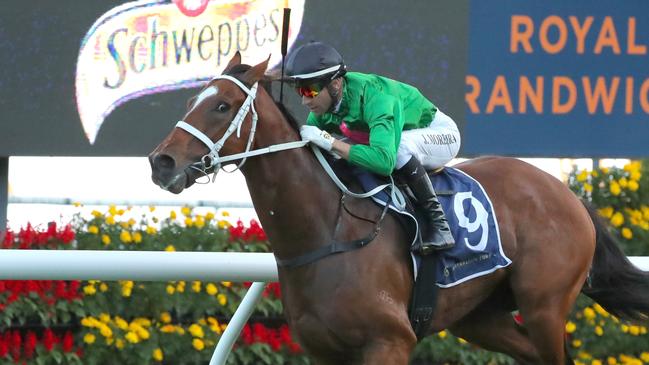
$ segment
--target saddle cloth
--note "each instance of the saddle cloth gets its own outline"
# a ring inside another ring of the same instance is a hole
[[[456,244],[453,248],[439,252],[436,262],[436,285],[443,288],[450,287],[487,274],[511,264],[511,260],[503,252],[496,216],[489,198],[480,183],[459,169],[448,167],[430,177],[445,213]],[[354,173],[366,192],[383,183],[377,176],[356,167]],[[414,227],[411,231],[413,238],[411,244],[418,238],[418,221],[414,218],[417,214],[411,209],[400,209],[391,202],[390,210],[407,219]],[[389,199],[389,192],[384,191],[372,197],[377,204],[384,206]],[[414,273],[416,277],[421,258],[413,254]]]

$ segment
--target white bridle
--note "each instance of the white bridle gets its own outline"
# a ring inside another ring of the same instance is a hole
[[[220,169],[223,169],[222,163],[242,159],[235,169],[231,171],[223,170],[230,173],[236,171],[242,167],[248,157],[290,149],[302,147],[306,145],[309,141],[297,141],[268,146],[270,147],[250,151],[256,130],[258,115],[255,109],[254,102],[256,96],[258,85],[257,81],[251,88],[246,87],[240,80],[228,75],[221,75],[213,79],[226,79],[232,81],[243,91],[247,94],[247,97],[230,124],[223,136],[215,143],[206,135],[201,131],[182,120],[177,122],[176,127],[184,130],[196,137],[208,147],[209,152],[201,158],[201,161],[193,164],[190,167],[199,171],[208,176],[207,169],[214,168],[212,182]],[[228,156],[220,157],[219,153],[228,138],[237,130],[237,138],[240,138],[242,125],[249,111],[252,111],[252,123],[249,138],[244,152]]]

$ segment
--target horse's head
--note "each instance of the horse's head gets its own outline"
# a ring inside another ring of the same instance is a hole
[[[219,157],[232,155],[248,150],[253,139],[257,115],[254,105],[258,82],[263,76],[268,64],[268,60],[252,67],[241,64],[241,57],[238,51],[226,67],[223,75],[216,77],[207,84],[198,95],[189,100],[187,113],[171,132],[155,149],[148,157],[152,168],[152,180],[162,188],[176,194],[190,186],[199,178],[220,167]]]

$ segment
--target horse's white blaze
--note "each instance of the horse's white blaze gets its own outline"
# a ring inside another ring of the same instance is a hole
[[[218,90],[219,91],[217,86],[210,86],[201,92],[197,97],[190,111],[188,112],[191,112],[206,99],[211,96],[218,94]]]

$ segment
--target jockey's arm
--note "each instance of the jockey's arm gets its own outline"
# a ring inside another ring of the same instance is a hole
[[[336,153],[338,155],[342,158],[346,160],[349,160],[350,156],[349,157],[350,153],[351,145],[347,143],[337,139],[335,139],[332,146],[332,152]]]

